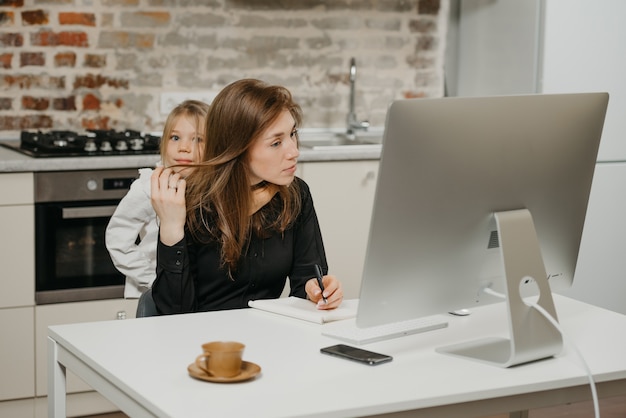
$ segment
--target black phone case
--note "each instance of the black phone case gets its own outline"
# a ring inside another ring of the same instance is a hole
[[[322,353],[370,365],[376,365],[385,363],[394,359],[390,356],[342,344],[337,344],[337,345],[321,348],[320,351]]]

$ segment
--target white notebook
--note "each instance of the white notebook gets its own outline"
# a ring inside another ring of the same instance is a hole
[[[340,320],[352,318],[356,317],[358,303],[358,299],[343,300],[339,307],[331,310],[319,310],[315,303],[298,297],[288,297],[286,298],[257,300],[249,301],[248,305],[253,308],[320,324]]]

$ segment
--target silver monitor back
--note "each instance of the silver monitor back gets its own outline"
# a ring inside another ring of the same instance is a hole
[[[484,286],[502,290],[504,277],[493,213],[528,208],[533,219],[550,285],[553,289],[570,286],[573,278],[608,98],[606,93],[565,94],[399,100],[391,104],[388,112],[356,322],[360,328],[427,316],[502,300],[480,292]]]

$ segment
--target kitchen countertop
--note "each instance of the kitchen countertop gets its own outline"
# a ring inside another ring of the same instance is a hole
[[[29,172],[52,171],[87,170],[153,167],[159,159],[157,155],[117,156],[68,157],[56,158],[33,158],[0,145],[0,172]],[[326,149],[317,150],[301,147],[298,162],[310,162],[364,160],[380,160],[381,147],[374,146],[370,147],[349,146],[345,147],[329,147]],[[15,140],[16,145],[19,140]]]

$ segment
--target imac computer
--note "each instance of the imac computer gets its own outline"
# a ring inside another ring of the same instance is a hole
[[[392,103],[388,111],[356,321],[356,327],[364,328],[419,318],[502,301],[494,292],[507,297],[502,309],[509,317],[510,339],[488,339],[441,349],[445,353],[469,357],[506,367],[559,354],[562,346],[561,336],[543,314],[524,300],[531,299],[556,318],[551,291],[570,286],[573,279],[608,99],[607,93],[564,94],[398,100]]]

